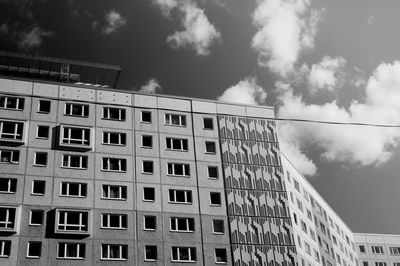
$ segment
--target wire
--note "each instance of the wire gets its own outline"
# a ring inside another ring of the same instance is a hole
[[[287,118],[269,118],[267,119],[278,121],[300,122],[315,123],[324,124],[341,125],[360,126],[378,127],[389,128],[400,128],[400,125],[396,125],[378,124],[369,123],[353,122],[343,122],[331,121],[313,120],[307,119]]]

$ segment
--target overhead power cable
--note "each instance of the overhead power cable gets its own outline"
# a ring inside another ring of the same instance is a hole
[[[351,122],[345,122],[331,121],[313,120],[309,119],[289,118],[268,118],[271,120],[280,121],[299,122],[315,123],[322,124],[340,125],[359,126],[379,127],[386,128],[400,128],[400,125],[377,124],[371,123]]]

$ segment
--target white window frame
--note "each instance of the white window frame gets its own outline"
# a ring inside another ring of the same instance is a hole
[[[88,165],[88,157],[86,156],[70,154],[63,154],[62,159],[62,168],[74,169],[78,169],[82,170],[87,169]],[[79,158],[79,167],[71,166],[71,159],[74,158]],[[64,165],[64,162],[67,162],[67,165]],[[65,158],[66,157],[69,159],[65,160]],[[85,163],[86,165],[86,166],[84,165]]]
[[[390,251],[390,255],[396,256],[400,256],[400,247],[398,246],[391,246],[389,247]]]
[[[19,157],[20,153],[19,150],[11,150],[3,149],[1,150],[0,151],[0,164],[18,164],[19,162]],[[5,161],[4,161],[1,159],[4,154],[5,153],[9,153],[8,160],[7,162],[7,157]],[[15,160],[15,157],[18,157],[18,160]]]
[[[178,163],[169,162],[168,164],[167,162],[167,175],[172,176],[189,177],[190,175],[190,164],[186,164]],[[182,167],[182,169],[181,169],[183,174],[181,175],[176,173],[175,168],[176,167]],[[173,172],[170,172],[170,168],[171,170]]]
[[[141,147],[144,148],[149,149],[153,148],[153,136],[151,135],[141,135]],[[150,137],[151,139],[151,146],[144,146],[143,142],[143,138],[146,137]]]
[[[18,180],[14,178],[0,178],[1,179],[8,180],[7,183],[7,187],[3,190],[0,191],[1,194],[15,194],[17,190],[17,188]],[[12,188],[15,188],[15,191],[12,191]],[[12,183],[15,182],[15,184]],[[4,187],[1,188],[4,189]]]
[[[104,229],[122,230],[126,230],[128,221],[127,220],[128,218],[126,214],[108,213],[102,213],[101,216],[101,228]],[[113,216],[117,216],[119,225],[117,226],[112,226],[111,223],[111,217]]]
[[[144,110],[140,111],[140,121],[141,123],[145,123],[149,124],[152,123],[152,113],[151,111],[147,111]],[[144,121],[143,118],[143,113],[149,113],[150,115],[150,121]]]
[[[382,246],[371,246],[372,254],[384,254],[384,251]]]
[[[0,258],[8,258],[10,256],[11,250],[11,241],[9,240],[0,240]]]
[[[9,207],[1,206],[0,209],[5,209],[6,211],[6,213],[5,220],[0,220],[0,229],[7,230],[12,230],[15,228],[17,220],[17,209],[12,207]],[[11,210],[13,210],[14,214],[15,215],[12,215]],[[11,226],[12,224],[12,228]]]
[[[102,159],[102,171],[117,172],[126,172],[127,168],[127,159],[123,158],[104,157]],[[112,159],[113,160],[117,161],[118,169],[110,169],[111,163]],[[121,163],[125,160],[125,164]],[[126,167],[125,168],[125,169],[122,168]]]
[[[143,160],[142,163],[142,174],[149,175],[153,175],[154,173],[154,161],[148,160]],[[144,164],[147,163],[152,163],[152,170],[153,171],[149,172],[144,171]]]
[[[173,232],[181,232],[190,233],[195,232],[195,220],[194,218],[186,217],[170,217],[170,231]],[[180,223],[181,219],[183,222],[184,220],[185,228],[179,228]],[[190,227],[192,226],[193,228],[191,229]]]
[[[193,204],[193,194],[191,190],[187,190],[173,189],[169,189],[168,198],[169,203],[180,204]],[[185,201],[177,201],[177,192],[183,192],[184,194]],[[174,198],[175,199],[171,199],[171,191],[173,192]],[[192,201],[188,201],[189,197],[188,196],[190,193],[190,200]]]
[[[216,154],[217,152],[217,146],[215,141],[205,141],[205,153],[208,154]],[[214,150],[215,151],[207,151],[207,144],[213,144]]]
[[[43,193],[35,193],[34,190],[34,184],[38,182],[43,183],[44,183],[45,189],[46,191],[46,181],[44,180],[32,180],[32,186],[31,195],[36,195],[43,196],[45,194],[45,190]]]
[[[210,117],[203,117],[203,129],[206,130],[214,130],[214,119]],[[210,128],[205,127],[205,120],[211,120],[212,122],[212,127]]]
[[[70,182],[62,181],[60,184],[60,196],[65,197],[70,197],[83,198],[87,196],[87,183],[74,182]],[[70,190],[71,185],[77,185],[78,187],[78,195],[71,195]],[[63,194],[63,186],[66,186],[66,194]]]
[[[143,187],[143,201],[146,202],[155,202],[155,195],[156,197],[155,192],[155,188],[153,187]],[[154,197],[153,199],[146,199],[145,196],[145,189],[152,189]]]
[[[177,151],[187,152],[189,150],[188,143],[188,139],[166,137],[166,150]],[[177,147],[175,147],[175,144],[177,144]],[[185,148],[186,145],[186,150]]]
[[[207,175],[209,179],[211,179],[215,180],[219,179],[219,170],[218,166],[207,166]],[[212,169],[216,169],[216,171],[217,175],[215,176],[210,176],[210,171],[211,167]]]
[[[68,102],[69,103],[65,103],[64,108],[64,115],[68,116],[83,117],[88,117],[89,115],[89,105],[85,104],[72,103]],[[79,106],[81,109],[81,110],[80,114],[75,114],[74,115],[73,110],[75,106]],[[69,108],[69,113],[68,111]]]
[[[91,129],[89,128],[83,127],[67,126],[63,125],[62,127],[61,125],[61,144],[64,145],[78,145],[88,147],[91,145]],[[82,138],[72,138],[72,130],[80,130],[81,132]]]
[[[158,257],[158,249],[157,245],[145,245],[144,248],[144,261],[150,262],[154,262],[157,261]],[[156,249],[156,259],[151,258],[147,258],[146,247],[155,247]]]
[[[101,199],[114,200],[127,200],[127,188],[126,186],[116,185],[102,184],[102,192]],[[118,192],[117,193],[118,197],[111,197],[111,188],[118,188]],[[126,198],[122,197],[124,193],[125,193]],[[106,187],[106,191],[105,189]]]
[[[187,123],[186,115],[178,114],[166,113],[164,117],[164,124],[168,126],[186,127]],[[178,123],[175,123],[176,119],[175,121],[176,117],[178,119]]]
[[[222,197],[220,192],[216,192],[212,191],[214,192],[210,192],[210,206],[218,206],[216,207],[222,206]],[[212,203],[212,194],[218,194],[220,203],[218,204]]]
[[[42,242],[40,241],[29,241],[27,244],[27,252],[26,257],[29,258],[40,258],[42,253]],[[32,243],[40,243],[40,254],[37,256],[35,256],[29,255],[29,253],[31,246]]]
[[[119,260],[117,261],[127,260],[128,256],[128,249],[127,245],[119,244],[101,244],[101,260]],[[111,252],[110,254],[111,247],[117,247],[119,255],[118,258],[111,258],[110,256]],[[107,256],[105,257],[103,257],[104,253],[104,248],[107,248],[106,252]],[[123,254],[124,253],[123,251],[124,247],[126,249],[125,253],[126,257],[124,259]]]
[[[224,248],[216,248],[214,251],[215,259],[215,263],[218,264],[227,264],[228,258],[227,250]],[[217,256],[217,250],[224,250],[225,252],[225,260],[223,261],[218,261]]]
[[[22,122],[5,120],[1,120],[0,123],[0,139],[8,140],[12,140],[21,141],[23,138],[24,127],[24,123]],[[13,124],[14,128],[13,132],[11,133],[7,132],[3,132],[5,127],[5,125],[6,123]]]
[[[44,215],[44,210],[30,210],[29,215],[29,226],[41,226],[43,225]],[[32,223],[32,214],[34,211],[41,212],[42,214],[42,223],[38,224],[36,223]]]
[[[224,220],[220,219],[214,219],[211,221],[212,225],[213,234],[221,235],[225,234],[225,225]],[[218,221],[222,222],[222,227],[223,231],[222,232],[218,231],[215,230],[215,226],[214,221]]]
[[[48,153],[46,152],[35,152],[34,157],[34,163],[33,165],[37,167],[45,167],[47,166],[48,158]],[[46,158],[46,162],[43,164],[39,164],[37,161],[37,156],[40,155],[38,154],[43,155],[45,154]]]
[[[73,259],[80,260],[85,259],[86,247],[84,243],[75,243],[61,242],[63,243],[58,243],[57,248],[57,259]],[[67,254],[67,250],[69,246],[76,246],[77,250],[77,253],[75,257],[68,257]],[[64,250],[64,256],[60,257],[59,254],[60,248],[63,248]],[[83,246],[83,252],[85,254],[79,254],[82,252],[81,250],[81,246]]]
[[[126,146],[127,139],[126,134],[127,133],[117,132],[104,131],[102,135],[102,144],[105,145],[124,146]],[[111,135],[117,135],[118,142],[116,143],[112,143],[111,140]]]
[[[102,119],[106,120],[121,121],[126,121],[126,109],[122,108],[112,107],[103,107],[102,118]],[[110,114],[112,113],[109,111],[114,111],[114,110],[118,111],[118,118],[112,118]]]
[[[39,139],[49,139],[50,129],[50,127],[46,125],[37,125],[36,134],[36,138]],[[48,129],[48,132],[47,137],[40,137],[39,134],[39,129],[40,127],[44,127]]]
[[[57,231],[66,232],[88,232],[89,230],[89,214],[87,211],[71,210],[57,210],[57,216],[56,225]],[[76,224],[68,224],[68,215],[71,213],[78,213],[79,215],[79,222]],[[64,218],[61,222],[61,213],[64,213]],[[75,227],[78,229],[67,229],[67,227]],[[86,225],[84,222],[84,215],[86,215]]]
[[[0,109],[14,110],[19,111],[23,110],[24,106],[25,99],[23,98],[13,97],[4,95],[0,95],[0,104],[2,103],[2,99],[4,99],[4,104],[2,105],[0,105]],[[11,100],[16,100],[16,106],[14,107],[7,107],[8,103]]]
[[[157,216],[153,215],[144,215],[143,218],[143,230],[148,231],[156,231],[157,227]],[[155,228],[146,228],[146,221],[145,223],[146,217],[153,217],[155,220]]]
[[[171,261],[174,262],[196,262],[197,258],[196,249],[195,247],[184,247],[172,246],[171,249]],[[182,252],[187,252],[187,260],[182,260],[181,261],[180,256]],[[174,249],[176,249],[177,258],[174,258]],[[191,253],[194,253],[194,257],[193,259],[193,254]]]
[[[46,114],[50,113],[51,109],[51,101],[49,100],[39,100],[38,103],[38,107],[37,112],[40,113]],[[49,102],[50,104],[50,109],[49,111],[45,111],[41,110],[41,102]]]

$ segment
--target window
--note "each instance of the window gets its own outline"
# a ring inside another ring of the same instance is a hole
[[[63,182],[61,182],[61,185],[60,196],[79,197],[86,197],[87,195],[87,184],[85,183],[64,182]]]
[[[307,254],[311,255],[311,249],[310,244],[305,241],[304,242],[305,250]]]
[[[156,230],[157,225],[156,220],[156,216],[151,216],[145,215],[144,218],[144,230],[148,230],[152,231]]]
[[[0,193],[16,193],[17,187],[17,179],[7,178],[0,178]]]
[[[142,173],[147,174],[153,174],[154,172],[154,165],[153,161],[143,161],[142,164]]]
[[[146,201],[155,201],[155,188],[153,187],[144,187],[143,190],[143,200]]]
[[[127,215],[123,214],[102,214],[101,217],[101,228],[108,229],[127,229]]]
[[[213,120],[212,118],[203,118],[203,128],[208,130],[212,130],[214,129]]]
[[[63,155],[62,166],[63,167],[77,169],[87,169],[88,165],[88,158],[87,156],[73,155]]]
[[[16,208],[14,208],[0,207],[0,229],[5,229],[10,230],[14,229],[15,225],[16,215]]]
[[[297,198],[296,199],[298,208],[301,212],[305,211],[303,209],[303,205],[301,201]]]
[[[186,117],[185,115],[169,114],[165,114],[165,125],[180,126],[186,126]]]
[[[15,164],[19,163],[19,151],[15,150],[0,150],[0,163],[4,163]]]
[[[227,254],[226,249],[218,248],[217,248],[215,250],[215,262],[218,263],[227,263]]]
[[[62,126],[62,131],[61,142],[62,144],[73,145],[79,145],[90,146],[90,129],[88,128],[84,128],[72,127]]]
[[[89,105],[78,104],[74,103],[67,103],[66,102],[65,107],[64,115],[82,117],[88,117],[89,115]]]
[[[210,192],[210,204],[212,205],[216,205],[220,206],[221,204],[221,194],[218,192]]]
[[[42,210],[31,210],[30,212],[29,225],[34,226],[39,226],[43,225],[44,211]]]
[[[168,163],[167,166],[167,173],[168,175],[183,176],[190,176],[190,168],[189,164],[170,163]]]
[[[157,261],[157,246],[147,246],[146,244],[145,249],[145,261]]]
[[[33,180],[32,183],[32,195],[41,195],[41,196],[45,194],[46,181],[42,180]]]
[[[192,202],[192,191],[188,190],[174,190],[170,189],[169,192],[169,202],[172,203],[180,203],[191,204]]]
[[[11,241],[5,240],[0,240],[0,257],[9,257],[11,252]]]
[[[372,246],[371,249],[372,249],[372,253],[375,254],[384,254],[383,247],[381,246]]]
[[[127,251],[128,253],[127,245],[113,244],[102,244],[101,247],[101,259],[106,260],[126,260],[127,258]]]
[[[206,153],[213,154],[217,153],[216,152],[216,146],[215,142],[212,142],[206,141],[205,144]]]
[[[62,231],[68,231],[87,232],[88,230],[88,212],[81,211],[63,210],[58,210],[57,215],[58,219],[57,220],[57,230]]]
[[[47,164],[47,153],[43,152],[37,152],[35,153],[34,162],[34,166],[38,166],[45,167]]]
[[[166,140],[166,148],[170,150],[181,151],[188,151],[188,141],[187,139],[171,138],[167,137]]]
[[[49,137],[49,130],[50,130],[49,126],[39,125],[37,127],[37,133],[36,138],[44,139],[48,139]]]
[[[363,266],[368,266],[369,265],[367,261],[363,261]]]
[[[390,254],[393,255],[399,256],[400,254],[400,247],[389,247],[390,251]]]
[[[171,217],[170,220],[170,229],[171,231],[180,232],[194,232],[195,230],[195,222],[193,218],[172,217]]]
[[[224,220],[212,220],[213,233],[216,234],[224,234]]]
[[[144,123],[150,123],[152,122],[152,118],[151,113],[150,111],[141,111],[141,122]]]
[[[387,263],[385,262],[375,262],[375,266],[387,266]]]
[[[142,142],[141,140],[141,146],[144,148],[152,148],[153,144],[153,140],[151,135],[142,135],[141,138]]]
[[[107,132],[103,132],[103,139],[102,144],[111,145],[119,145],[121,146],[126,145],[126,135],[125,133]]]
[[[218,167],[214,166],[208,166],[208,177],[212,179],[218,179]]]
[[[102,185],[102,199],[122,200],[126,200],[127,198],[127,188],[126,186],[110,185]]]
[[[24,108],[24,98],[19,98],[7,96],[0,96],[0,109],[4,109],[19,110],[23,110]]]
[[[194,247],[174,247],[174,246],[171,248],[172,252],[172,261],[181,262],[195,262],[196,260],[196,248]]]
[[[400,266],[400,262],[393,262],[393,266]]]
[[[307,233],[307,226],[305,222],[301,220],[300,219],[301,223],[301,227],[304,232]]]
[[[127,167],[126,163],[126,159],[116,158],[103,158],[102,163],[102,170],[105,171],[109,171],[124,172],[126,171],[126,167]]]
[[[292,180],[294,180],[294,184],[295,188],[299,193],[300,191],[300,186],[298,181],[294,179]]]
[[[110,120],[126,121],[126,109],[108,107],[104,107],[103,110],[103,119]]]
[[[288,182],[291,183],[291,181],[290,172],[288,171],[286,171],[286,174]]]
[[[22,140],[23,136],[24,123],[20,122],[8,121],[0,121],[0,137],[1,139],[10,140]]]
[[[62,259],[84,259],[85,257],[85,244],[81,243],[58,243],[58,247],[57,258]]]
[[[41,113],[50,113],[51,107],[51,101],[47,100],[39,100],[38,108],[38,112]]]
[[[29,241],[27,245],[27,257],[30,258],[40,258],[41,256],[41,251],[42,243],[37,241]]]
[[[307,212],[307,218],[311,221],[313,221],[312,216],[312,214],[310,210],[308,208],[306,212]]]

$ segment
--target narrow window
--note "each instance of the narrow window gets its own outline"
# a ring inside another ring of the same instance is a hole
[[[50,129],[49,126],[39,125],[37,127],[37,133],[36,137],[42,139],[48,139],[49,137],[49,133]]]
[[[146,201],[155,201],[155,188],[151,187],[144,187],[143,190],[143,200]]]
[[[15,225],[16,217],[16,208],[14,208],[0,207],[0,228],[10,230],[14,229]]]
[[[43,196],[45,194],[46,182],[47,181],[41,180],[33,180],[32,183],[32,195],[38,195]]]
[[[141,122],[144,123],[150,123],[152,122],[152,118],[151,113],[150,111],[141,111]]]
[[[144,218],[144,230],[148,230],[152,231],[156,230],[157,225],[156,220],[156,216],[151,216],[145,215]]]
[[[35,155],[34,162],[34,166],[36,166],[45,167],[47,164],[47,153],[43,152],[36,152]]]
[[[9,257],[11,252],[11,241],[7,240],[0,240],[0,257]]]
[[[203,118],[203,128],[207,130],[212,130],[214,129],[213,120],[212,118]]]
[[[50,113],[51,107],[51,102],[48,100],[39,100],[38,111],[40,113]]]

